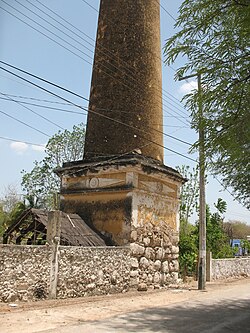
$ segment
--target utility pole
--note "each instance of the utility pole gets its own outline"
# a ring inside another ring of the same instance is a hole
[[[206,280],[206,211],[205,188],[205,135],[203,115],[202,92],[201,76],[201,72],[197,72],[197,73],[184,77],[179,78],[179,81],[188,79],[193,77],[197,77],[198,81],[198,104],[199,126],[199,188],[199,248],[198,276],[198,290],[205,290]]]

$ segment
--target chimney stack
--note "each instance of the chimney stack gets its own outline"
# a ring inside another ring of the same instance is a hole
[[[143,155],[163,162],[162,107],[162,80],[160,30],[160,7],[158,2],[154,0],[101,0],[92,78],[84,157],[86,159],[102,156],[119,155],[128,153],[140,149]]]

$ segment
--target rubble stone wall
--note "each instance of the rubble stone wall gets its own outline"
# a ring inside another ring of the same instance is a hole
[[[212,279],[214,280],[230,278],[245,277],[250,276],[250,257],[246,257],[248,258],[243,258],[221,259],[212,259]]]
[[[61,298],[76,297],[124,292],[129,289],[130,271],[130,251],[129,247],[65,247],[59,247],[59,269],[58,274],[57,297]],[[0,301],[9,302],[44,299],[49,297],[52,248],[48,246],[28,246],[0,245]]]
[[[133,204],[135,205],[133,219],[131,229],[131,286],[138,286],[138,290],[145,290],[149,288],[158,288],[177,283],[178,279],[179,263],[178,264],[179,249],[178,245],[179,237],[178,229],[176,223],[177,218],[178,204],[177,200],[152,193],[143,191],[138,191],[133,198]]]
[[[60,246],[58,253],[58,271],[57,298],[78,297],[125,292],[130,288],[145,290],[175,283],[178,277],[178,236],[168,236],[160,226],[154,226],[148,223],[143,227],[131,232],[134,241],[130,246],[124,247],[74,247]],[[0,245],[0,301],[9,302],[45,299],[49,297],[50,285],[52,250],[52,246],[44,246]]]
[[[50,271],[50,260],[52,252],[49,246],[24,246],[20,245],[16,246],[8,245],[0,245],[0,300],[6,302],[13,302],[19,300],[23,301],[47,298],[49,285]]]
[[[57,292],[58,298],[78,297],[94,295],[99,295],[123,292],[127,291],[129,287],[130,269],[130,263],[129,248],[119,247],[111,247],[103,248],[93,247],[89,248],[81,247],[68,247],[60,247],[59,266],[59,276]]]

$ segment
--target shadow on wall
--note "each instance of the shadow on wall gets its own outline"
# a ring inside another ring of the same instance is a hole
[[[152,308],[119,316],[103,322],[102,326],[105,332],[124,332],[124,327],[126,327],[126,332],[137,332],[178,333],[211,333],[244,332],[250,332],[250,300],[232,301],[229,302],[225,301],[219,303],[206,305],[197,302],[197,303],[187,307],[185,305],[181,306],[156,308]]]

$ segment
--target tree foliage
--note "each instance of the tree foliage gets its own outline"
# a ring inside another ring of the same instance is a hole
[[[223,213],[225,213],[227,208],[226,202],[219,198],[214,206],[218,210],[212,214],[209,206],[207,206],[206,215],[207,240],[207,251],[211,251],[213,259],[220,258],[225,258],[233,256],[233,251],[230,245],[230,241],[227,235],[224,230],[223,225]]]
[[[15,203],[10,210],[6,211],[4,208],[4,206],[0,201],[0,237],[2,237],[7,228],[19,217],[26,208],[25,203],[20,201]]]
[[[13,184],[10,184],[4,189],[2,197],[0,197],[0,236],[1,238],[3,234],[6,229],[10,226],[12,222],[16,220],[19,215],[26,209],[25,205],[21,200],[21,198],[17,190],[17,186]]]
[[[182,185],[180,197],[180,220],[184,222],[188,222],[189,219],[197,209],[198,207],[199,189],[198,166],[194,167],[195,168],[190,169],[190,167],[185,165],[180,166],[182,167],[176,167],[176,169],[180,172],[183,177],[187,179],[186,183]]]
[[[224,223],[224,229],[226,233],[230,239],[247,239],[247,236],[250,236],[250,225],[249,225],[244,222],[233,220]]]
[[[176,74],[176,78],[192,73],[202,72],[202,101],[204,117],[203,123],[206,130],[205,148],[208,161],[213,172],[222,175],[224,185],[232,187],[237,197],[246,207],[250,207],[250,183],[249,174],[250,164],[249,160],[250,144],[250,114],[249,109],[250,83],[250,0],[184,0],[179,10],[179,16],[176,23],[177,33],[168,40],[165,46],[166,63],[170,64],[174,62],[178,56],[182,56],[186,60],[185,65],[179,68]],[[198,100],[198,92],[194,90],[189,94],[185,96],[186,105],[191,110],[192,118],[192,126],[198,130],[199,123],[197,110]],[[197,149],[198,143],[194,145]]]
[[[55,168],[62,166],[63,162],[72,161],[82,159],[84,146],[85,132],[83,124],[82,123],[74,126],[72,132],[67,130],[59,132],[50,138],[46,146],[45,151],[46,155],[42,161],[34,161],[34,168],[29,172],[22,170],[22,187],[25,194],[25,198],[31,207],[44,208],[53,208],[53,194],[59,192],[60,181],[59,177],[54,172]]]
[[[0,199],[0,203],[4,211],[8,213],[9,212],[14,208],[17,203],[21,201],[21,198],[19,194],[18,193],[17,186],[14,184],[10,184],[6,187],[5,187],[1,198]]]
[[[224,223],[223,213],[225,213],[227,208],[226,202],[219,198],[215,204],[216,211],[212,213],[210,208],[207,204],[206,211],[206,229],[207,233],[206,238],[207,251],[212,251],[212,258],[226,258],[233,257],[234,252],[230,245],[230,240],[227,234],[224,229]],[[194,226],[187,221],[181,220],[180,230],[179,253],[180,271],[184,280],[187,275],[195,275],[197,267],[196,267],[199,249],[199,225],[198,221]]]
[[[192,169],[191,170],[189,166],[183,165],[175,168],[182,174],[182,176],[188,180],[181,188],[180,201],[180,226],[179,255],[180,271],[184,280],[185,280],[187,275],[191,275],[195,273],[196,267],[196,262],[198,254],[198,235],[196,231],[197,228],[193,225],[188,222],[190,218],[198,208],[199,186],[198,171],[197,167]]]
[[[198,237],[197,226],[195,226],[186,221],[181,220],[180,229],[179,252],[179,256],[180,272],[184,280],[186,279],[186,276],[194,275],[196,271],[196,266],[198,255]]]

